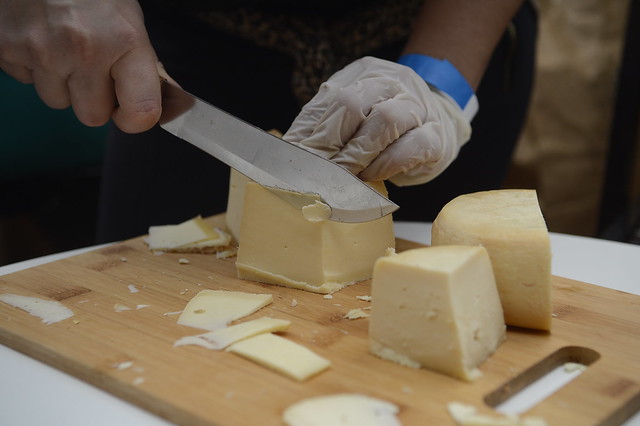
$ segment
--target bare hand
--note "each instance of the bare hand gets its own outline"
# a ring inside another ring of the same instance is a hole
[[[34,84],[40,98],[50,107],[60,109],[71,106],[80,121],[89,126],[100,126],[112,118],[117,126],[125,132],[134,133],[146,131],[158,121],[161,110],[161,97],[156,55],[149,41],[140,7],[136,0],[0,0],[0,68],[20,82]]]

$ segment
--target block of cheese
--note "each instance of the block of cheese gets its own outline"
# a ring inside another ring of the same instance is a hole
[[[231,235],[220,229],[213,227],[208,224],[198,215],[197,217],[176,225],[151,226],[145,241],[151,250],[156,251],[179,252],[197,252],[208,253],[222,251],[229,248],[231,241]]]
[[[239,247],[236,267],[240,278],[327,294],[332,293],[348,285],[371,278],[374,262],[390,248],[396,247],[391,214],[373,221],[361,223],[340,223],[327,220],[327,206],[314,196],[307,194],[286,193],[280,195],[249,180],[243,188],[244,196],[241,215],[236,211],[226,212],[230,218],[241,217]],[[386,194],[383,182],[370,184],[379,192]],[[282,197],[293,197],[297,207]],[[241,196],[231,188],[230,198]],[[236,201],[230,201],[229,207],[241,205]]]
[[[178,320],[178,324],[211,331],[217,330],[225,327],[232,321],[249,315],[257,311],[272,302],[273,298],[271,294],[259,294],[208,289],[201,291],[188,302]]]
[[[331,365],[330,361],[316,354],[304,346],[282,337],[269,333],[265,333],[237,342],[228,347],[227,351],[237,354],[266,367],[299,381],[303,381],[327,369]]]
[[[490,260],[485,249],[478,246],[441,246],[413,249],[380,259],[376,262],[372,284],[372,306],[369,331],[370,351],[377,356],[414,368],[422,367],[468,381],[474,380],[481,376],[478,366],[497,349],[504,339],[506,328]]]
[[[438,215],[432,226],[432,245],[448,245],[452,244],[473,245],[483,245],[487,250],[492,262],[495,276],[505,315],[505,321],[509,325],[550,331],[552,314],[551,299],[551,252],[548,231],[534,190],[495,190],[462,195],[449,202]]]
[[[283,421],[288,426],[325,426],[329,425],[352,426],[397,426],[401,424],[396,416],[399,410],[398,406],[390,402],[360,394],[334,394],[332,395],[325,395],[304,399],[288,407],[283,414]]]

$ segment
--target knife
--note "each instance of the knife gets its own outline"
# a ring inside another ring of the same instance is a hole
[[[267,188],[305,194],[314,194],[331,208],[330,220],[341,222],[364,222],[378,219],[397,210],[398,206],[374,190],[346,169],[333,162],[277,137],[243,121],[200,99],[163,78],[162,83],[162,113],[159,123],[163,129],[199,148]],[[289,202],[302,197],[282,197]],[[273,191],[279,195],[284,191]]]

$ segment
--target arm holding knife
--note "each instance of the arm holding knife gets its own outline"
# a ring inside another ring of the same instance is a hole
[[[0,68],[22,82],[33,83],[44,102],[54,108],[73,107],[80,121],[88,125],[101,125],[110,119],[125,133],[145,132],[155,124],[160,114],[160,90],[157,74],[158,59],[147,34],[142,11],[136,0],[119,0],[100,2],[89,0],[60,1],[0,0],[0,27],[7,29],[0,34]],[[433,82],[426,83],[421,74],[395,62],[396,56],[390,61],[373,58],[359,59],[331,76],[293,122],[284,139],[301,144],[345,166],[365,179],[389,178],[398,185],[412,185],[428,181],[448,167],[470,135],[470,115],[443,89]],[[520,1],[496,0],[479,2],[465,1],[427,0],[414,21],[413,29],[402,53],[421,59],[422,55],[439,61],[447,59],[473,93],[479,84],[490,56],[509,21],[520,5]],[[224,56],[219,59],[219,67],[226,67]],[[420,61],[406,65],[420,68]],[[189,81],[181,76],[178,81],[183,84]],[[245,102],[253,102],[250,95]]]
[[[110,117],[124,131],[133,133],[147,130],[158,120],[160,109],[160,92],[156,71],[157,58],[145,31],[142,12],[137,1],[125,0],[102,2],[79,0],[74,2],[4,1],[1,14],[5,37],[0,54],[0,65],[6,72],[25,83],[34,83],[42,101],[54,108],[65,108],[72,105],[80,121],[88,125],[103,125]],[[367,180],[387,179],[419,167],[418,177],[397,179],[399,184],[422,183],[444,169],[455,157],[461,145],[469,139],[470,124],[447,99],[431,91],[418,76],[397,65],[373,59],[361,60],[336,74],[320,88],[320,92],[303,110],[284,138],[329,156]],[[494,47],[507,24],[519,7],[520,2],[501,0],[486,2],[436,0],[425,3],[414,25],[414,30],[404,50],[405,54],[420,54],[440,59],[449,59],[473,89],[477,87]]]

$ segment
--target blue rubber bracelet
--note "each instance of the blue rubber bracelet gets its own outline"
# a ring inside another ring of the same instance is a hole
[[[452,63],[447,60],[443,60],[420,54],[407,54],[402,56],[398,59],[398,63],[407,66],[411,68],[430,85],[449,96],[458,104],[470,121],[478,110],[478,106],[477,99],[473,90],[464,77],[455,67]]]

